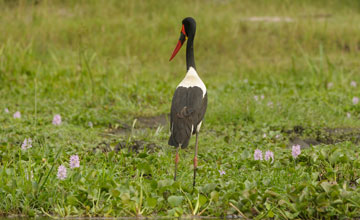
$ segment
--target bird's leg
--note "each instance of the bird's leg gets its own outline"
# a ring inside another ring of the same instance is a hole
[[[198,132],[196,132],[196,137],[195,148],[194,163],[194,172],[193,183],[193,187],[195,187],[196,182],[196,178],[197,162],[198,146]]]
[[[175,168],[174,181],[176,181],[177,172],[177,168],[179,160],[179,154],[180,144],[176,149],[175,164]]]

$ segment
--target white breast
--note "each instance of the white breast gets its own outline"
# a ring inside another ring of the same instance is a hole
[[[203,97],[205,96],[206,92],[206,87],[204,83],[202,81],[198,75],[196,71],[193,67],[190,67],[185,77],[178,86],[179,87],[186,87],[186,88],[198,86],[196,87],[200,87],[203,92]]]

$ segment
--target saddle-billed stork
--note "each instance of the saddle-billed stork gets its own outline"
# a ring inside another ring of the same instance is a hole
[[[176,180],[177,168],[179,160],[179,148],[186,148],[192,135],[196,134],[194,162],[194,169],[193,186],[195,186],[197,165],[198,143],[198,135],[207,107],[207,93],[206,88],[196,71],[194,55],[194,48],[193,48],[196,29],[196,23],[194,19],[189,16],[182,21],[182,27],[179,40],[171,56],[170,61],[174,58],[186,40],[188,39],[186,51],[186,60],[187,72],[185,77],[177,87],[173,96],[170,117],[170,127],[171,135],[169,139],[168,144],[176,147],[175,168],[174,180]]]

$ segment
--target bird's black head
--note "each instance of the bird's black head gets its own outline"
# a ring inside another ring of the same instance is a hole
[[[186,37],[191,38],[189,37],[193,37],[195,36],[196,28],[196,22],[192,17],[188,17],[184,19],[183,19],[182,23],[184,27]]]
[[[186,17],[188,18],[183,19],[182,23],[182,27],[179,40],[177,45],[176,46],[170,59],[170,61],[173,59],[180,49],[186,40],[189,38],[189,40],[193,41],[195,36],[196,28],[196,24],[195,20],[191,17]]]

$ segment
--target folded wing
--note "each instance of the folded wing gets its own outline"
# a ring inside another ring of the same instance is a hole
[[[204,117],[206,111],[207,105],[207,92],[204,96],[202,88],[196,86],[192,87],[185,87],[179,86],[176,90],[173,97],[171,109],[170,120],[170,127],[171,135],[169,139],[168,144],[176,147],[180,146],[185,149],[188,146],[191,135],[196,133],[197,128],[199,127]]]

